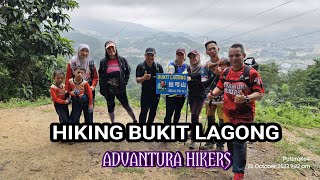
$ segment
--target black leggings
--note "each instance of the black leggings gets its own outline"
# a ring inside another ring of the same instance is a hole
[[[166,96],[166,114],[164,120],[164,124],[168,124],[171,123],[171,119],[174,113],[174,118],[173,123],[176,124],[178,123],[181,115],[181,110],[183,107],[185,99],[185,97],[170,97]]]
[[[191,112],[191,122],[192,124],[197,123],[199,123],[199,118],[202,108],[204,104],[205,99],[189,99],[189,103]]]
[[[121,104],[125,109],[129,107],[128,97],[127,96],[126,92],[120,92],[122,93],[114,94],[107,94],[106,99],[108,108],[108,112],[111,113],[115,112],[114,111],[115,105],[115,96],[118,99]]]

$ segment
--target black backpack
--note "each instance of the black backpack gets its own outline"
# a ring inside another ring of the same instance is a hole
[[[93,65],[95,65],[94,60],[90,59],[89,62],[89,68],[91,73],[90,77],[91,75],[91,79],[93,77],[93,73],[94,69],[95,66]]]
[[[156,73],[160,72],[159,67],[160,64],[158,62],[154,62],[155,64],[156,69]],[[142,62],[141,65],[143,70],[144,70],[147,68],[144,66],[144,62]]]
[[[253,57],[249,57],[245,59],[244,62],[245,65],[253,67],[257,72],[258,70],[258,66],[259,66],[255,60],[255,58]]]
[[[158,62],[154,62],[155,64],[156,69],[156,73],[159,73],[160,72],[159,67],[160,64]],[[141,66],[143,70],[143,73],[146,69],[146,67],[144,65],[144,61],[143,63],[142,61]],[[156,76],[152,77],[155,78],[156,78]]]
[[[251,87],[250,78],[249,76],[251,67],[247,65],[245,65],[244,71],[242,75],[240,75],[239,80],[227,80],[226,78],[229,72],[231,67],[229,67],[224,71],[222,79],[222,82],[245,82],[248,87]]]
[[[230,70],[230,67],[229,67],[224,71],[223,76],[223,82],[227,81],[228,82],[243,82],[249,87],[251,87],[252,86],[250,80],[250,69],[253,68],[257,71],[258,71],[258,65],[253,57],[249,57],[244,60],[245,68],[244,66],[244,71],[242,75],[240,75],[239,80],[226,80],[226,78]]]

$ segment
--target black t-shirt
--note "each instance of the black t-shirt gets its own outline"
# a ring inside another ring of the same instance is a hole
[[[156,73],[163,73],[163,69],[161,65],[158,63],[153,62],[152,66],[150,67],[147,65],[145,61],[144,62],[139,64],[136,69],[136,77],[143,77],[143,76],[146,70],[147,74],[151,74],[151,79],[149,80],[145,80],[142,84],[142,94],[145,95],[151,95],[156,94]]]
[[[116,94],[120,92],[119,90],[120,84],[120,71],[113,71],[115,72],[108,73],[107,88],[108,86],[107,91],[108,89],[108,94]]]

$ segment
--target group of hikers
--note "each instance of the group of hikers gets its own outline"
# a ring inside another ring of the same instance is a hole
[[[176,57],[174,61],[169,63],[167,72],[171,74],[180,73],[188,75],[188,104],[190,105],[191,117],[191,124],[199,123],[199,116],[204,105],[206,109],[207,124],[215,124],[215,115],[217,112],[218,122],[220,125],[227,122],[235,124],[242,123],[249,123],[254,121],[255,111],[255,101],[260,99],[263,95],[264,91],[262,84],[262,80],[258,72],[253,68],[244,64],[246,54],[242,44],[233,44],[229,49],[229,58],[224,58],[219,56],[219,48],[217,42],[213,41],[205,43],[206,54],[210,57],[209,61],[205,63],[201,62],[200,55],[197,50],[193,50],[188,53],[182,48],[176,49]],[[105,56],[100,62],[98,71],[90,55],[90,50],[89,46],[85,44],[81,44],[78,49],[76,56],[72,57],[68,64],[66,74],[61,70],[56,70],[53,75],[54,82],[50,88],[52,98],[60,123],[78,123],[83,110],[85,123],[93,123],[93,111],[95,95],[95,89],[99,81],[100,92],[105,98],[107,102],[108,112],[111,122],[114,123],[115,119],[114,111],[115,107],[115,97],[118,99],[129,115],[134,123],[138,123],[135,115],[129,104],[126,90],[131,70],[127,59],[119,55],[116,44],[112,41],[107,41],[104,46]],[[145,59],[142,63],[138,64],[136,70],[136,82],[142,85],[140,102],[141,110],[139,116],[139,123],[153,123],[155,118],[160,97],[156,92],[156,73],[164,73],[163,67],[159,63],[155,61],[156,56],[156,52],[154,48],[147,48],[144,55]],[[228,151],[232,152],[234,179],[243,179],[246,162],[246,142],[234,141],[227,143]],[[186,97],[183,95],[166,95],[166,113],[163,122],[166,124],[178,124]],[[208,142],[199,148],[203,150],[214,148],[215,143],[217,151],[224,151],[224,142]],[[195,149],[196,145],[192,140],[188,148]],[[69,116],[68,105],[72,103],[72,110]],[[189,58],[189,66],[186,62],[187,57]],[[63,81],[65,76],[66,81],[64,86]]]

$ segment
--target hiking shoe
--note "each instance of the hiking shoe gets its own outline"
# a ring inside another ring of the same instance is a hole
[[[191,142],[189,146],[189,149],[195,149],[196,147],[196,146],[195,142]]]
[[[200,147],[201,150],[206,150],[214,148],[214,143],[210,142],[206,142],[205,145]]]
[[[233,180],[243,180],[244,178],[244,174],[242,173],[234,173],[234,175]]]
[[[224,147],[222,146],[217,146],[216,149],[216,151],[224,152]]]

